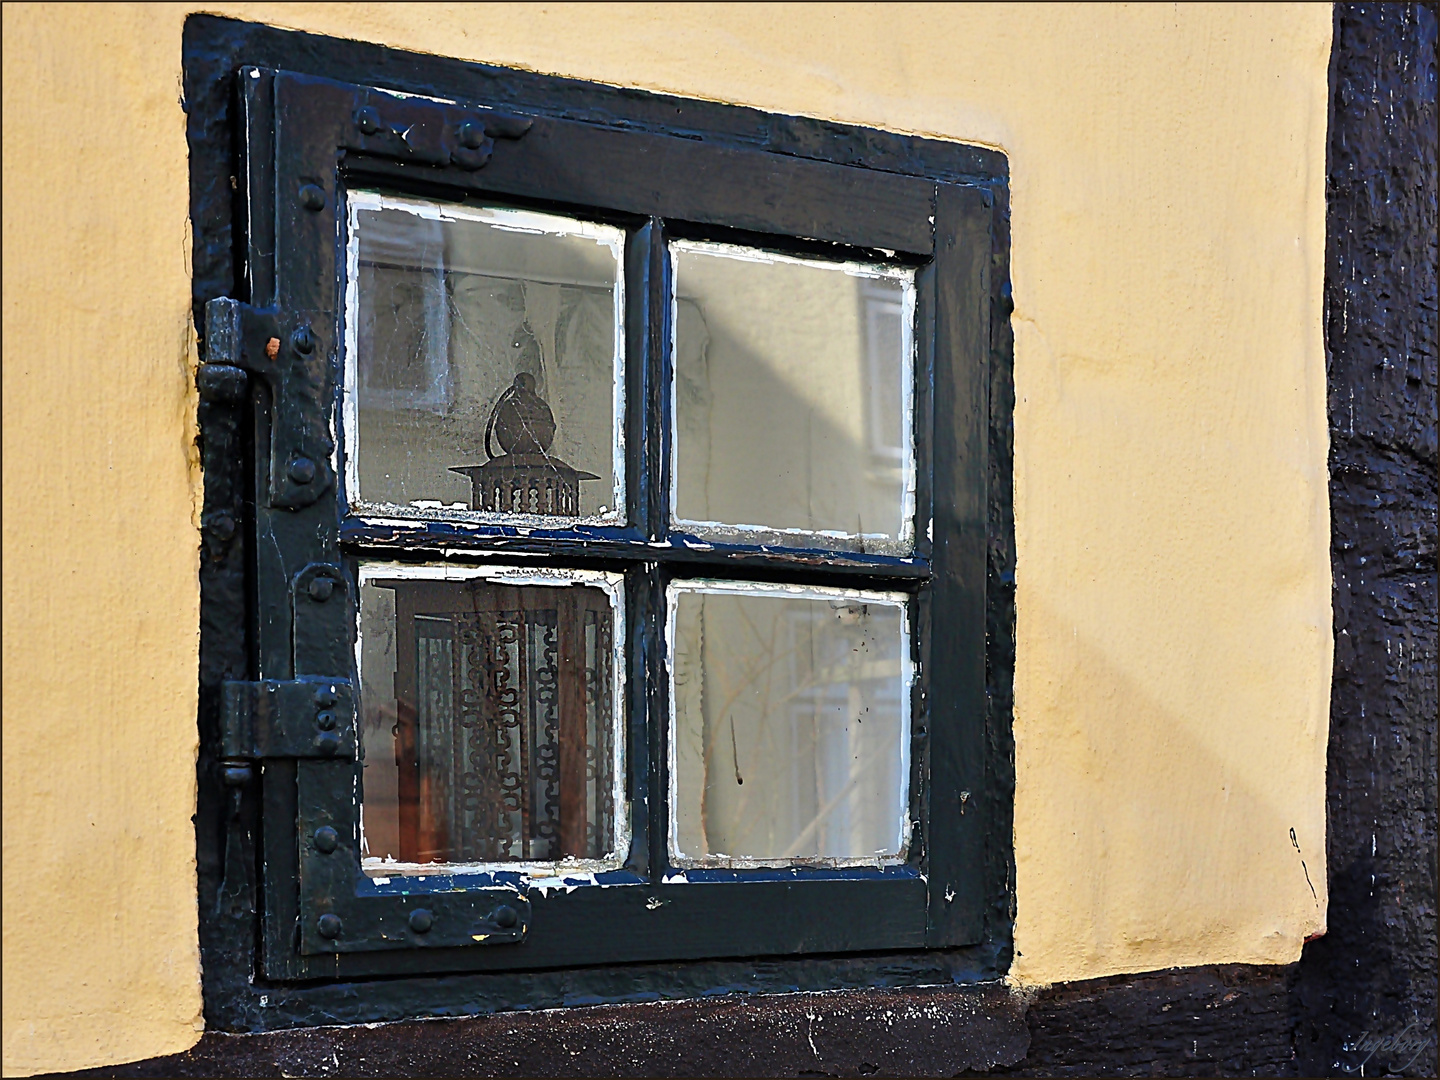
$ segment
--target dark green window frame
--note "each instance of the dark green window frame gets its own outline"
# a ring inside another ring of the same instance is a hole
[[[974,148],[515,73],[199,16],[186,30],[197,308],[204,318],[200,419],[205,472],[199,847],[208,1010],[230,1028],[301,1022],[344,982],[386,976],[365,1019],[454,1008],[432,976],[477,973],[494,1005],[544,1004],[559,972],[588,999],[615,997],[607,972],[625,964],[658,993],[676,992],[676,961],[698,969],[742,957],[881,957],[889,971],[932,971],[938,958],[978,979],[1008,967],[1011,897],[1009,687],[1013,653],[1007,182],[1003,156]],[[627,525],[556,530],[520,540],[500,528],[459,533],[435,522],[404,529],[349,517],[331,462],[340,356],[344,193],[350,186],[547,209],[610,221],[627,229]],[[354,843],[354,583],[357,558],[439,559],[491,562],[519,550],[562,566],[623,570],[626,582],[632,856],[615,884],[531,897],[444,879],[386,889],[365,879]],[[668,239],[728,240],[791,252],[890,261],[917,269],[917,544],[911,557],[690,546],[668,532]],[[912,721],[912,844],[903,867],[721,872],[665,883],[664,585],[676,573],[908,591],[919,672]],[[423,905],[434,926],[417,934],[408,916]],[[818,976],[825,985],[873,977],[852,974]],[[326,936],[325,917],[341,920],[344,933]]]

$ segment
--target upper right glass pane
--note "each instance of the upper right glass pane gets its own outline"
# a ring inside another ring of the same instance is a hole
[[[674,285],[673,340],[675,437],[671,497],[673,523],[684,531],[733,542],[906,554],[913,550],[915,486],[913,435],[915,283],[913,270],[878,265],[802,259],[733,245],[678,241],[671,243]]]

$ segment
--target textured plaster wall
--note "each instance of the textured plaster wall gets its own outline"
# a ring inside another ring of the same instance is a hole
[[[203,10],[412,49],[997,146],[1013,171],[1018,594],[1015,978],[1030,984],[1204,962],[1288,962],[1325,922],[1324,765],[1331,660],[1324,352],[1321,331],[1329,6],[781,6],[260,4],[216,4]],[[200,1025],[193,854],[197,586],[186,168],[179,62],[185,5],[4,5],[4,1064],[11,1075],[165,1054],[191,1044]]]

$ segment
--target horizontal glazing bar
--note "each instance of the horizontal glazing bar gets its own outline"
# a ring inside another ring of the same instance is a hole
[[[931,562],[923,558],[847,552],[731,546],[677,536],[667,541],[647,541],[634,530],[603,529],[533,530],[464,528],[437,523],[351,521],[342,524],[341,543],[349,555],[394,556],[406,553],[428,556],[497,556],[533,558],[538,566],[547,561],[576,564],[653,562],[706,568],[706,572],[723,572],[727,566],[749,574],[767,568],[924,582],[932,576]]]

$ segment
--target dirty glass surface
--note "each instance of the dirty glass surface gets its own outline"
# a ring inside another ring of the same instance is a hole
[[[874,864],[901,860],[907,843],[911,665],[904,599],[891,594],[708,582],[671,586],[668,635],[672,652],[671,857],[679,865]]]
[[[914,470],[912,441],[914,272],[889,267],[804,260],[731,245],[676,241],[671,246],[674,274],[674,408],[673,517],[686,531],[754,542],[819,545],[891,553],[907,553],[913,546]]]
[[[623,501],[619,438],[622,410],[622,230],[552,215],[497,208],[474,208],[355,192],[349,198],[349,216],[344,448],[348,499],[359,512],[416,517],[528,514],[545,518],[617,520]]]
[[[359,645],[363,757],[362,856],[367,872],[388,874],[436,863],[509,865],[618,859],[623,829],[622,741],[617,736],[616,583],[601,573],[539,578],[548,584],[516,584],[536,577],[519,574],[464,578],[445,568],[369,564],[361,569]]]

